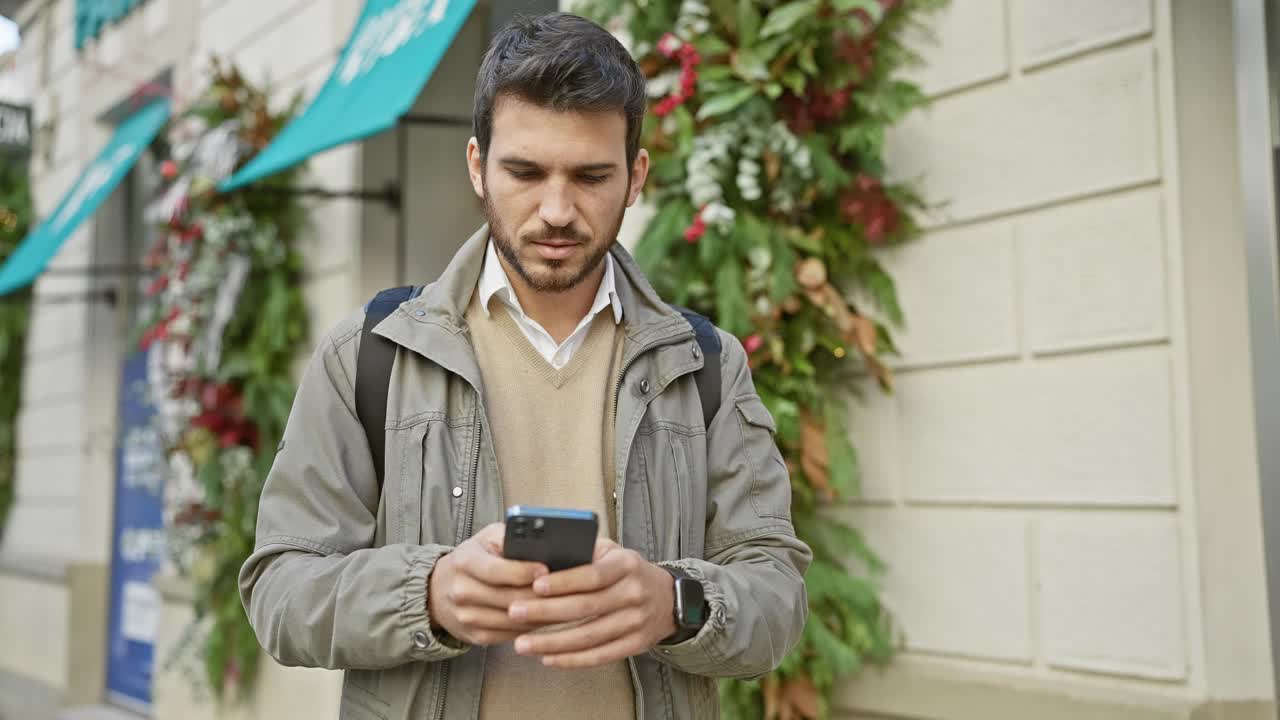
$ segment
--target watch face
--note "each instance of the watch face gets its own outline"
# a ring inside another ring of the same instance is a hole
[[[701,583],[692,578],[680,578],[676,584],[677,602],[679,610],[679,625],[688,628],[700,627],[706,620],[705,616],[706,612],[703,589]]]

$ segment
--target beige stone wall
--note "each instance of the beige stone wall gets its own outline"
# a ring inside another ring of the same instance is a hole
[[[70,626],[70,602],[67,587],[60,582],[35,578],[25,575],[4,573],[0,575],[0,635],[4,639],[5,651],[0,651],[0,671],[29,678],[54,688],[65,688],[68,682],[68,633]]]
[[[898,393],[855,406],[854,436],[865,472],[865,501],[849,512],[890,564],[885,593],[905,632],[905,655],[886,673],[868,673],[840,694],[845,709],[913,718],[1186,717],[1228,700],[1236,714],[1273,695],[1254,454],[1242,238],[1237,219],[1230,12],[1203,3],[1164,1],[955,0],[936,21],[937,43],[920,42],[929,65],[915,76],[934,101],[890,134],[889,168],[899,178],[919,178],[926,198],[938,203],[924,240],[888,254],[909,324],[901,333]]]

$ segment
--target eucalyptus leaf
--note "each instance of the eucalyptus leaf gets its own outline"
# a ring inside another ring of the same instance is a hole
[[[783,74],[782,82],[794,95],[802,97],[805,93],[805,88],[807,81],[804,73],[798,69],[791,69]]]
[[[713,34],[707,34],[694,40],[693,45],[701,55],[705,57],[725,54],[730,52],[733,48],[727,42],[718,36]]]
[[[769,75],[767,63],[768,59],[760,52],[749,48],[742,48],[733,56],[732,67],[738,76],[747,81],[754,81],[767,79]]]
[[[880,3],[876,0],[832,0],[832,7],[839,12],[846,13],[856,10],[863,10],[870,17],[872,25],[878,24],[883,18],[884,14],[884,10]]]
[[[754,44],[758,38],[761,22],[761,18],[756,0],[738,0],[737,7],[737,21],[738,39],[741,46],[748,47]]]
[[[821,255],[824,250],[822,242],[806,234],[795,230],[792,230],[787,233],[787,238],[793,246],[812,255]]]
[[[810,41],[804,45],[797,56],[797,60],[800,67],[805,73],[811,76],[817,76],[819,72],[815,57],[816,42]]]
[[[765,40],[753,46],[753,49],[765,63],[772,62],[782,49],[795,40],[790,35],[783,35]]]
[[[709,227],[697,243],[699,260],[705,267],[714,267],[717,261],[723,254],[726,243],[720,232],[715,227]]]
[[[693,150],[695,131],[695,124],[692,116],[684,105],[676,106],[672,114],[676,122],[677,128],[677,143],[678,153],[682,156],[688,156]]]
[[[765,19],[760,32],[761,37],[767,38],[787,32],[798,23],[815,15],[819,5],[818,0],[796,0],[780,6],[772,10]]]
[[[719,81],[728,79],[734,76],[734,68],[728,65],[712,65],[707,67],[700,67],[698,77],[699,83],[704,83],[707,81]]]
[[[720,95],[710,99],[702,105],[697,114],[697,119],[702,120],[728,113],[736,109],[748,100],[757,94],[757,89],[753,87],[743,87],[731,93]]]
[[[731,35],[737,35],[736,4],[736,0],[704,0],[709,7],[710,13],[712,18],[718,18],[725,26],[728,31]]]

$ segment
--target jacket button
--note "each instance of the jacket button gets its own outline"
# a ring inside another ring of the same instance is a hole
[[[424,310],[418,310],[413,314],[418,317],[422,317],[426,314]]]
[[[452,491],[453,497],[458,498],[463,495],[463,489],[459,486],[455,486]]]
[[[696,360],[701,358],[701,352],[698,346],[695,344],[692,348],[692,357]]]
[[[426,649],[429,643],[427,635],[424,631],[416,631],[413,636],[413,640],[416,647],[420,649]]]
[[[638,386],[641,394],[646,395],[650,392],[650,385],[647,379],[642,378],[639,382]]]

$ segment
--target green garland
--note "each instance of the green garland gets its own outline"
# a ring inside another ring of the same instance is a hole
[[[902,43],[903,32],[917,17],[940,6],[943,0],[585,0],[585,14],[629,36],[652,98],[643,137],[653,159],[647,198],[658,208],[636,248],[636,256],[665,297],[713,316],[720,326],[742,338],[759,392],[777,420],[779,441],[792,476],[794,523],[816,555],[806,577],[811,615],[798,648],[763,682],[725,682],[720,689],[726,718],[810,718],[827,716],[835,681],[869,663],[886,664],[897,645],[897,634],[880,596],[881,562],[857,532],[823,508],[856,494],[859,468],[848,433],[846,388],[854,391],[859,377],[872,376],[888,391],[893,377],[880,358],[895,351],[888,327],[903,322],[893,282],[876,258],[876,251],[919,236],[915,215],[925,206],[909,187],[885,183],[885,131],[925,100],[920,90],[897,76],[915,57]]]
[[[31,289],[24,289],[0,298],[0,377],[5,379],[0,385],[0,537],[2,537],[8,512],[15,498],[17,438],[16,428],[20,405],[25,342],[31,307]],[[0,265],[10,255],[25,236],[31,223],[32,207],[26,161],[14,158],[4,158],[0,163]]]
[[[270,111],[266,93],[245,81],[236,68],[215,61],[209,89],[171,122],[162,172],[171,183],[158,200],[164,225],[145,261],[147,302],[139,343],[179,352],[178,370],[159,380],[170,399],[167,436],[172,474],[165,494],[171,557],[194,584],[196,621],[187,639],[201,638],[205,680],[217,698],[248,695],[255,677],[261,649],[240,601],[237,580],[240,567],[253,550],[259,496],[285,426],[296,390],[292,369],[307,336],[307,310],[302,293],[302,258],[295,246],[306,218],[296,196],[276,191],[289,187],[302,169],[297,167],[230,194],[217,193],[214,184],[230,168],[210,169],[225,161],[227,147],[239,148],[239,165],[266,146],[292,115],[297,102],[282,114]],[[217,296],[230,293],[235,307],[229,316],[218,316]],[[243,272],[241,283],[230,280],[237,264]],[[220,337],[220,347],[207,340],[212,334]],[[194,632],[207,621],[206,632]]]

